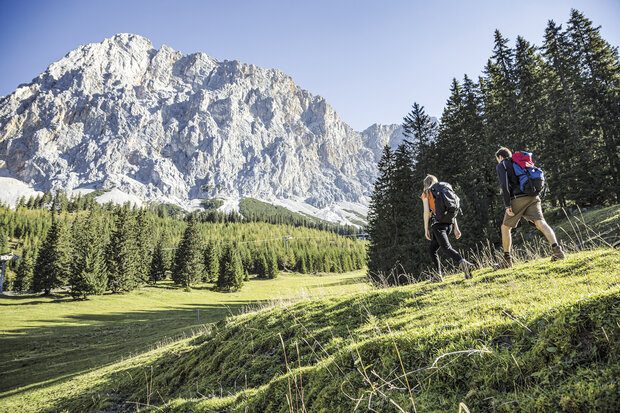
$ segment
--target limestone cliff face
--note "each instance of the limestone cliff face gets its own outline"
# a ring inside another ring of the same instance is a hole
[[[296,200],[320,207],[343,201],[366,204],[376,175],[376,164],[384,144],[395,144],[402,132],[397,125],[385,126],[375,125],[360,133],[345,124],[325,100],[300,88],[283,72],[234,61],[218,61],[202,53],[184,55],[164,45],[157,51],[148,39],[132,34],[120,34],[101,43],[81,46],[53,64],[30,84],[20,85],[13,94],[0,99],[0,175],[16,178],[41,190],[92,188],[116,188],[146,200],[160,200],[185,204],[191,199],[217,196]]]

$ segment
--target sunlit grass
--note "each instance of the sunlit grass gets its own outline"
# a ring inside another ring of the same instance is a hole
[[[144,287],[129,294],[109,294],[91,297],[86,301],[75,301],[67,294],[57,294],[51,297],[28,295],[0,298],[0,395],[8,390],[87,371],[151,349],[164,339],[168,341],[190,335],[205,324],[221,320],[228,316],[283,300],[295,300],[310,296],[317,297],[367,290],[363,270],[344,274],[329,274],[317,276],[282,273],[274,280],[250,279],[239,292],[223,293],[212,291],[211,284],[199,285],[190,292],[174,287],[171,282],[164,282],[154,287]]]
[[[0,409],[23,408],[80,411],[151,406],[168,411],[288,411],[302,411],[301,399],[307,411],[352,411],[357,404],[363,412],[368,406],[378,411],[412,411],[412,396],[419,411],[457,411],[460,402],[475,410],[591,410],[593,406],[608,406],[616,393],[613,377],[618,372],[617,343],[620,338],[620,252],[609,249],[570,254],[566,260],[553,263],[546,259],[518,264],[515,268],[498,271],[483,269],[473,272],[473,280],[464,280],[461,274],[447,276],[442,283],[427,282],[401,287],[355,293],[356,284],[341,285],[342,294],[321,297],[309,293],[309,298],[294,302],[283,300],[271,308],[230,318],[195,336],[157,348],[151,352],[57,383],[51,382],[41,388],[17,392],[0,402]],[[344,280],[334,276],[333,281],[323,278],[325,288],[335,288],[327,284]],[[231,296],[231,303],[240,303],[243,298]]]

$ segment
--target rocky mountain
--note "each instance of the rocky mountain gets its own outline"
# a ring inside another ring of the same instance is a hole
[[[147,38],[129,34],[119,34],[100,43],[86,45],[73,50],[30,83],[21,85],[10,95],[0,99],[0,176],[19,180],[38,190],[63,190],[114,189],[139,198],[188,206],[193,199],[216,197],[228,198],[253,197],[265,200],[287,200],[322,208],[343,202],[363,206],[367,204],[376,173],[376,165],[384,144],[396,145],[403,137],[400,125],[374,125],[362,132],[356,132],[341,120],[326,100],[300,88],[283,72],[234,61],[219,61],[201,53],[185,55],[164,45],[158,51]]]

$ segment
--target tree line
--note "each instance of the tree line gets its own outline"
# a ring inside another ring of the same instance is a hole
[[[213,282],[219,290],[227,291],[241,288],[242,283],[252,274],[266,278],[275,278],[282,269],[304,273],[329,272],[343,272],[362,268],[366,262],[365,243],[329,232],[288,225],[275,225],[258,222],[211,222],[200,220],[200,213],[173,217],[160,215],[161,210],[124,205],[103,204],[88,201],[87,206],[75,207],[75,199],[67,198],[68,202],[55,203],[56,196],[47,199],[48,204],[22,204],[14,209],[0,203],[0,253],[12,249],[21,256],[21,260],[9,263],[10,275],[5,281],[5,289],[50,293],[54,289],[67,285],[75,299],[108,291],[120,293],[130,291],[140,286],[170,278],[178,285],[187,288],[202,282]]]
[[[465,74],[461,82],[453,78],[449,96],[439,123],[433,122],[420,104],[415,103],[403,122],[405,142],[393,151],[387,146],[378,165],[379,172],[370,204],[368,230],[372,243],[369,247],[369,275],[372,280],[395,284],[411,278],[418,279],[429,261],[423,230],[421,193],[424,175],[432,174],[454,186],[462,201],[462,216],[458,217],[463,236],[458,246],[468,249],[500,241],[499,230],[504,211],[496,175],[494,154],[500,146],[533,152],[534,162],[545,171],[549,187],[545,202],[558,206],[578,205],[583,206],[620,203],[620,64],[617,50],[602,38],[598,28],[578,10],[572,10],[565,28],[550,20],[547,25],[542,46],[538,47],[519,36],[513,46],[497,29],[494,34],[494,48],[481,76],[474,80]],[[406,272],[410,278],[401,277]]]

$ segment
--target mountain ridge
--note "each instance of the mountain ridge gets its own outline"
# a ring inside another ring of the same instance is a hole
[[[115,189],[148,201],[168,202],[187,207],[196,199],[212,197],[236,198],[249,197],[266,200],[289,200],[321,209],[343,202],[367,205],[376,173],[376,163],[385,144],[397,145],[402,139],[402,127],[398,125],[373,125],[359,133],[341,120],[325,99],[298,87],[290,76],[277,69],[267,69],[233,60],[219,61],[201,52],[185,55],[165,45],[156,50],[147,38],[127,33],[76,48],[51,65],[29,84],[22,84],[14,92],[0,100],[0,176],[15,178],[39,190],[61,190]]]

